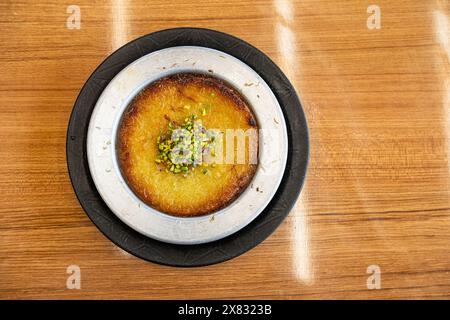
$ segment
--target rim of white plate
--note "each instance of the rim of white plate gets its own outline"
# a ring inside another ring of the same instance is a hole
[[[157,240],[177,244],[199,244],[218,240],[238,231],[255,219],[264,209],[273,197],[280,184],[286,166],[288,146],[286,123],[278,101],[267,83],[250,67],[238,59],[226,53],[210,48],[194,46],[178,46],[155,51],[136,60],[127,66],[114,77],[101,94],[94,108],[89,125],[87,139],[87,153],[89,169],[96,187],[102,198],[114,214],[126,224],[140,233]],[[248,102],[256,117],[260,130],[258,167],[251,183],[234,202],[225,208],[211,214],[197,217],[175,217],[159,211],[147,205],[132,191],[123,178],[116,157],[116,135],[122,114],[136,94],[152,82],[165,76],[183,72],[189,72],[209,74],[225,81],[238,90]]]

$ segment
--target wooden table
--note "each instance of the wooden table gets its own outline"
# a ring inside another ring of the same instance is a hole
[[[38,4],[34,1],[3,1],[0,6],[0,298],[289,298],[450,298],[450,3],[445,0],[387,1],[328,1],[324,0],[224,1],[207,0],[187,1],[75,1],[81,11],[81,29],[67,29],[67,7],[72,3],[49,0]],[[206,27],[233,34],[260,48],[282,68],[298,90],[308,118],[311,138],[311,157],[306,183],[296,207],[273,235],[253,250],[233,260],[217,265],[191,269],[180,269],[152,264],[131,256],[108,241],[90,221],[79,205],[71,186],[66,167],[65,150],[66,128],[73,104],[82,85],[100,62],[117,48],[137,37],[153,31],[178,26]],[[78,265],[81,270],[81,290],[67,289],[68,265]],[[381,9],[381,29],[369,29],[370,21],[372,2]],[[367,286],[368,278],[379,267],[381,286]]]

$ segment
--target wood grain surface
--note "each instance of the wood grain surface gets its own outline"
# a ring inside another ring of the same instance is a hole
[[[447,0],[345,1],[308,0],[242,1],[126,1],[7,1],[0,4],[0,298],[147,298],[278,298],[282,299],[321,298],[450,298],[450,4]],[[296,207],[273,235],[253,250],[233,260],[217,265],[191,269],[180,269],[152,264],[131,256],[108,241],[89,220],[76,199],[67,172],[65,154],[66,127],[73,104],[81,87],[98,64],[113,51],[134,38],[153,31],[178,26],[206,27],[233,34],[260,48],[283,69],[299,93],[307,115],[311,138],[311,157],[306,183]],[[81,290],[66,288],[68,265],[78,265],[81,270]],[[81,29],[68,29],[66,23],[68,5],[78,5],[81,11]],[[369,29],[367,7],[375,3],[381,10],[381,29]],[[369,290],[367,268],[372,265],[380,266],[382,288]]]

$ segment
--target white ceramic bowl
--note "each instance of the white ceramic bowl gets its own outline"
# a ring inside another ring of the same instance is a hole
[[[221,239],[241,229],[258,216],[271,200],[280,184],[286,165],[288,143],[286,125],[279,103],[267,84],[256,72],[243,62],[226,53],[205,47],[183,46],[164,49],[148,54],[133,62],[116,75],[103,92],[97,102],[90,120],[87,141],[87,153],[90,172],[97,189],[106,204],[122,221],[135,230],[147,236],[161,241],[178,244],[199,244]],[[235,201],[225,208],[205,216],[183,218],[169,215],[158,211],[142,202],[129,187],[122,176],[116,157],[116,140],[117,130],[122,114],[134,96],[150,83],[162,77],[179,72],[209,73],[226,81],[239,91],[249,103],[257,119],[260,131],[258,168],[250,185]]]

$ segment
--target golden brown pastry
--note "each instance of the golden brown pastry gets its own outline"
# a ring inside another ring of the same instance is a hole
[[[254,135],[251,142],[245,143],[245,163],[237,163],[237,156],[233,154],[234,163],[225,163],[228,139],[215,137],[203,144],[210,148],[208,162],[196,164],[172,164],[168,150],[174,143],[171,139],[171,130],[179,128],[192,128],[192,123],[200,123],[202,129],[213,129],[223,133],[228,129],[257,130],[257,122],[248,104],[237,91],[221,80],[209,75],[189,73],[179,73],[155,81],[142,90],[132,101],[124,113],[118,131],[117,154],[122,173],[130,188],[146,203],[157,210],[176,216],[197,216],[212,213],[228,205],[241,194],[250,183],[258,165],[250,159],[257,159],[258,135]],[[214,153],[215,149],[223,150],[221,159]],[[233,150],[237,153],[238,144],[236,139]]]

